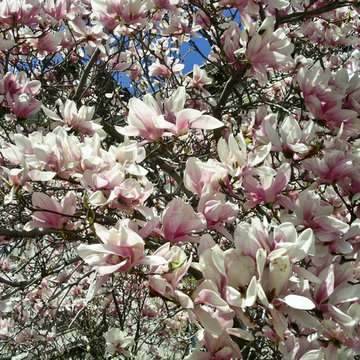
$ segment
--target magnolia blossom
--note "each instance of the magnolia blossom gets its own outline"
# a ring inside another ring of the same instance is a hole
[[[41,85],[40,81],[36,80],[30,80],[27,76],[25,72],[21,72],[14,74],[8,71],[2,79],[0,86],[0,94],[6,94],[7,92],[12,96],[15,94],[23,94],[23,93],[34,96],[37,95],[40,89]]]
[[[319,119],[322,123],[328,125],[331,131],[338,132],[342,125],[345,135],[351,135],[356,133],[359,126],[359,120],[357,108],[350,99],[358,96],[354,91],[358,82],[358,78],[354,76],[350,84],[349,80],[349,76],[345,68],[333,75],[329,70],[323,70],[318,63],[310,70],[300,69],[297,79],[303,93],[304,99],[314,118]]]
[[[164,34],[168,34],[173,37],[177,39],[178,43],[181,45],[184,41],[188,41],[192,37],[200,37],[197,33],[201,28],[201,26],[188,21],[191,19],[185,19],[181,16],[176,13],[170,16],[170,22],[165,22],[164,27]]]
[[[269,204],[275,203],[279,199],[279,195],[288,183],[290,179],[291,170],[289,164],[285,163],[279,169],[276,175],[264,175],[260,176],[260,182],[257,181],[253,176],[249,175],[245,176],[243,182],[244,187],[249,191],[246,195],[248,199],[245,205],[250,208],[254,207],[259,203],[263,201]]]
[[[250,291],[246,291],[245,297],[243,297],[239,290],[230,285],[227,280],[227,269],[231,273],[232,269],[226,267],[225,254],[209,235],[204,235],[201,239],[199,250],[199,263],[191,265],[203,273],[204,280],[199,281],[193,295],[195,305],[192,311],[204,329],[210,333],[218,336],[224,332],[249,340],[253,337],[249,332],[233,328],[233,319],[236,314],[248,327],[251,323],[248,318],[243,312],[244,306],[252,306],[256,299]],[[249,289],[255,288],[250,284]],[[235,267],[232,271],[239,271]],[[246,260],[243,269],[246,268]],[[233,278],[234,273],[229,277]],[[255,283],[252,279],[251,283]]]
[[[154,252],[154,256],[162,258],[165,260],[163,264],[150,266],[150,272],[151,276],[149,276],[149,286],[152,292],[159,294],[169,299],[175,299],[185,308],[193,308],[192,300],[185,294],[178,289],[180,282],[187,272],[190,266],[192,261],[191,257],[188,259],[185,252],[178,246],[170,246],[170,243],[166,243]]]
[[[268,68],[279,68],[292,62],[290,55],[295,47],[286,36],[286,32],[283,28],[279,28],[274,31],[274,17],[267,17],[262,23],[257,32],[249,15],[244,15],[243,17],[245,30],[244,28],[239,35],[239,40],[240,44],[239,49],[234,52],[234,56],[240,60],[244,57],[248,60],[251,66],[248,72],[253,77],[262,82],[265,82],[267,78],[266,72]]]
[[[230,173],[233,176],[241,177],[245,175],[275,175],[274,170],[268,167],[262,166],[257,166],[264,161],[270,152],[271,148],[270,145],[259,146],[252,151],[248,151],[246,143],[243,135],[240,132],[236,137],[232,134],[229,135],[227,143],[222,137],[218,142],[217,149],[220,160],[227,165]]]
[[[310,148],[308,144],[310,143],[314,136],[314,123],[310,121],[304,130],[302,130],[297,121],[291,116],[286,117],[283,121],[280,130],[280,136],[274,128],[273,126],[277,124],[276,116],[269,115],[263,120],[263,124],[266,135],[266,137],[270,139],[274,151],[282,151],[287,158],[294,153],[302,154],[308,152]],[[275,120],[273,125],[271,120]]]
[[[317,182],[321,183],[332,184],[342,180],[347,177],[357,179],[355,180],[360,181],[360,173],[354,163],[353,158],[342,151],[336,150],[330,150],[332,151],[327,151],[321,159],[317,158],[305,159],[304,162],[304,167],[314,172],[317,176]]]
[[[117,131],[124,135],[131,136],[139,136],[143,137],[149,141],[154,141],[163,136],[170,136],[174,135],[179,136],[186,134],[190,128],[209,130],[215,129],[223,126],[223,123],[212,116],[203,114],[200,110],[185,108],[186,96],[186,92],[184,87],[179,87],[165,104],[165,111],[162,110],[160,104],[150,95],[146,95],[142,101],[134,98],[130,99],[129,104],[128,126],[123,128],[116,127]]]
[[[154,112],[152,108],[145,102],[135,98],[131,98],[129,102],[129,114],[127,120],[129,125],[123,128],[116,126],[118,132],[127,136],[140,136],[150,141],[155,141],[159,138],[163,136],[165,129],[170,127],[173,125],[164,119],[163,115],[158,112]],[[148,102],[147,100],[149,96],[143,99]]]
[[[1,3],[0,8],[0,18],[2,22],[6,28],[17,23],[26,25],[30,26],[33,24],[38,22],[41,4],[39,0],[6,0]]]
[[[126,271],[139,264],[144,263],[144,240],[134,231],[124,225],[120,224],[118,229],[112,228],[109,230],[99,224],[94,225],[96,232],[103,244],[92,244],[90,245],[80,244],[77,250],[78,254],[83,258],[85,262],[94,267],[100,275],[107,275],[117,271]]]
[[[27,137],[20,134],[15,135],[15,144],[11,144],[1,149],[2,154],[6,157],[11,164],[22,167],[19,169],[10,169],[8,173],[19,177],[20,172],[23,174],[22,178],[24,182],[30,179],[36,181],[47,181],[51,179],[56,175],[66,179],[69,177],[70,169],[73,170],[73,163],[79,160],[80,152],[77,147],[79,140],[73,136],[69,136],[62,128],[58,128],[44,136],[41,132],[34,132]]]
[[[238,212],[238,209],[236,205],[229,202],[225,202],[225,195],[220,193],[213,194],[207,194],[202,196],[199,203],[198,210],[203,213],[208,223],[208,226],[212,226],[220,222],[226,222],[230,223],[234,221]]]
[[[237,358],[242,358],[241,352],[238,346],[231,339],[229,335],[225,332],[219,335],[215,335],[210,333],[206,331],[201,331],[197,333],[198,340],[196,348],[190,355],[185,358],[187,360],[221,360]],[[207,352],[204,352],[199,349],[204,345],[206,346]]]
[[[152,76],[159,76],[170,77],[175,73],[181,72],[184,68],[184,64],[180,64],[179,65],[178,60],[174,60],[170,57],[166,57],[164,61],[164,63],[162,63],[158,60],[149,67],[149,75]]]
[[[201,196],[198,207],[198,211],[204,214],[206,219],[208,228],[212,228],[218,231],[228,238],[228,239],[232,239],[232,237],[227,231],[224,226],[221,225],[222,222],[229,223],[234,222],[238,213],[238,207],[234,204],[225,201],[225,195],[221,193],[206,193]]]
[[[7,92],[6,97],[8,104],[13,112],[13,113],[17,119],[23,120],[36,113],[40,110],[41,104],[40,102],[31,96],[24,93],[20,95],[15,94],[12,99]]]
[[[78,110],[75,102],[67,99],[64,105],[60,98],[57,102],[60,112],[61,116],[43,106],[42,108],[45,114],[56,122],[51,126],[54,128],[58,126],[64,126],[66,130],[75,130],[80,133],[87,134],[92,134],[97,133],[100,137],[105,138],[105,133],[102,127],[99,123],[101,119],[100,118],[93,120],[93,118],[95,111],[95,107],[88,107],[84,105]]]
[[[39,58],[42,60],[48,53],[52,53],[57,51],[59,48],[60,43],[62,39],[62,33],[60,32],[50,32],[45,35],[38,38],[30,39],[29,41],[30,43],[33,47],[34,48],[39,50]]]
[[[104,337],[106,341],[106,352],[112,355],[117,354],[121,354],[127,357],[132,354],[126,349],[133,345],[134,341],[133,337],[127,336],[126,332],[123,331],[117,328],[110,328],[105,334],[104,332]]]
[[[211,84],[212,81],[210,77],[207,76],[207,73],[205,69],[201,69],[199,65],[195,64],[194,65],[192,75],[192,79],[189,79],[189,85],[204,92],[207,95],[211,95],[204,89],[204,85]]]
[[[74,36],[77,41],[81,41],[88,40],[88,44],[91,50],[90,51],[97,48],[101,50],[102,53],[106,54],[106,50],[104,46],[100,40],[107,39],[107,35],[103,31],[103,27],[99,24],[92,27],[88,27],[85,23],[80,17],[76,17],[71,23],[71,27],[73,31]]]
[[[128,1],[124,0],[91,0],[91,5],[95,15],[98,19],[107,29],[112,30],[121,25],[125,23],[129,25],[142,26],[146,23],[146,18],[147,12],[150,8],[151,2],[150,3],[143,0],[132,0]]]
[[[189,158],[186,163],[185,173],[184,178],[184,183],[187,189],[194,193],[196,193],[200,196],[209,187],[216,191],[220,189],[220,180],[226,181],[228,171],[223,165],[215,160],[209,160],[205,163],[198,159],[194,158]]]
[[[351,243],[347,240],[358,233],[358,226],[354,227],[351,229],[348,224],[333,216],[333,207],[329,205],[321,204],[321,197],[312,191],[303,191],[296,200],[295,204],[297,205],[292,207],[294,211],[294,215],[290,215],[284,216],[284,219],[291,221],[295,226],[304,226],[312,229],[316,237],[319,241],[317,244],[316,256],[326,256],[327,252],[329,246],[335,250],[344,253],[349,253],[353,250]]]
[[[199,213],[196,213],[190,205],[185,203],[180,199],[174,199],[168,204],[163,213],[162,224],[163,222],[163,233],[166,240],[174,243],[179,242],[190,241],[194,242],[197,238],[191,237],[192,234],[202,231],[206,225],[206,221],[203,215]]]
[[[81,12],[82,8],[79,6],[77,6],[69,0],[56,0],[58,1],[50,0],[45,0],[44,5],[44,10],[46,14],[47,14],[54,19],[54,21],[59,19],[69,20],[73,20],[77,13]]]
[[[33,219],[26,224],[25,229],[32,229],[40,227],[40,228],[71,229],[75,226],[69,222],[76,211],[76,197],[73,192],[69,192],[64,199],[60,203],[45,194],[36,192],[32,197],[32,202],[35,209],[39,209],[39,211],[35,210],[32,216]]]

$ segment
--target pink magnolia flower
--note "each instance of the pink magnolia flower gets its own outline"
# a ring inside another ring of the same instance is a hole
[[[185,41],[186,41],[192,37],[200,37],[196,32],[200,30],[201,26],[197,25],[193,22],[191,22],[191,18],[186,20],[183,16],[175,14],[170,15],[170,21],[164,23],[164,34],[168,34],[172,37],[177,39],[178,43],[181,45]]]
[[[15,324],[14,325],[14,320],[11,318],[2,318],[1,316],[0,321],[0,338],[5,340],[6,339],[10,337]]]
[[[288,7],[289,5],[289,0],[264,0],[263,3],[274,9],[274,8],[277,9],[282,10]]]
[[[233,21],[223,26],[227,26],[222,36],[221,37],[221,42],[223,43],[223,47],[226,54],[230,62],[232,63],[236,62],[236,56],[235,52],[241,48],[240,41],[241,31],[239,26],[240,25]]]
[[[71,0],[45,0],[44,3],[44,12],[49,15],[55,20],[57,21],[64,20],[73,20],[77,14],[81,12],[81,8],[80,6],[76,6]]]
[[[105,334],[104,332],[104,337],[106,341],[106,352],[112,356],[115,354],[119,355],[121,354],[127,357],[131,356],[131,353],[126,349],[131,346],[134,342],[134,338],[130,336],[127,336],[126,332],[123,331],[118,328],[110,328]]]
[[[8,92],[12,97],[15,93],[19,95],[24,93],[28,95],[33,96],[37,95],[40,89],[41,85],[40,81],[36,80],[29,80],[25,72],[20,72],[15,74],[8,72],[3,78],[0,84],[0,94],[5,94]]]
[[[313,43],[320,44],[333,47],[338,46],[348,46],[353,44],[353,40],[352,36],[344,36],[344,34],[349,32],[351,28],[348,23],[341,21],[348,13],[340,8],[324,14],[323,19],[314,19],[315,21],[304,21],[301,27],[301,32],[309,38]],[[311,7],[311,9],[316,7],[321,6],[321,1],[319,1]],[[323,5],[328,4],[324,0]]]
[[[35,192],[32,197],[32,202],[35,209],[39,209],[39,211],[35,210],[31,217],[35,220],[30,221],[25,225],[25,229],[43,228],[68,229],[73,229],[74,225],[75,224],[69,223],[76,210],[76,197],[73,192],[69,192],[64,199],[60,203],[47,195],[42,193]]]
[[[322,158],[317,158],[305,159],[303,162],[304,167],[312,171],[317,177],[317,183],[333,184],[347,177],[353,178],[357,178],[358,182],[360,179],[360,174],[357,167],[354,162],[354,159],[343,151],[337,150],[326,151]]]
[[[44,136],[41,132],[34,132],[26,136],[19,134],[14,135],[15,145],[11,144],[0,151],[12,164],[19,165],[24,169],[24,173],[28,174],[30,179],[37,181],[46,181],[51,179],[56,175],[67,179],[74,168],[74,163],[78,164],[81,159],[80,143],[77,137],[67,134],[63,128],[59,127]]]
[[[175,290],[178,284],[185,275],[186,275],[187,271],[191,264],[191,258],[188,258],[184,250],[177,246],[171,246],[170,243],[166,243],[163,245],[154,252],[154,255],[164,258],[166,261],[164,264],[151,266],[149,273],[154,274],[161,275],[161,278],[165,280]]]
[[[6,96],[7,101],[13,113],[17,119],[26,119],[30,116],[38,112],[41,106],[41,102],[37,100],[31,96],[24,93],[20,95],[13,95],[13,100],[7,92]]]
[[[291,360],[299,359],[303,358],[304,359],[324,360],[324,355],[320,347],[319,343],[315,341],[309,342],[306,336],[298,336],[294,335],[291,331],[287,330],[284,339],[280,343],[279,350],[283,355],[285,357],[292,353]],[[272,331],[269,328],[268,332]]]
[[[264,161],[270,152],[271,148],[270,144],[256,147],[253,151],[249,151],[242,133],[239,133],[236,137],[232,134],[230,134],[227,141],[221,137],[218,142],[217,149],[219,157],[222,163],[227,165],[230,174],[234,177],[236,176],[241,178],[246,175],[275,175],[275,171],[269,167],[263,166],[257,166]],[[238,181],[237,184],[241,184]]]
[[[236,334],[235,331],[240,329],[233,329],[233,319],[236,314],[247,326],[250,326],[250,321],[242,310],[244,306],[252,306],[256,299],[248,290],[244,299],[240,292],[229,284],[227,271],[230,271],[229,275],[232,279],[234,274],[230,275],[231,271],[227,266],[229,263],[226,259],[225,254],[220,248],[212,239],[210,235],[202,235],[200,246],[198,247],[199,259],[199,263],[191,265],[203,273],[204,280],[199,281],[195,290],[192,295],[195,304],[194,309],[191,310],[195,315],[205,330],[215,335],[220,335],[225,331],[228,333],[246,339],[252,335],[245,331]],[[250,263],[245,260],[244,265],[239,269],[243,269]],[[253,302],[250,296],[254,298]]]
[[[107,205],[127,211],[129,210],[128,206],[135,206],[144,202],[150,195],[153,189],[153,185],[145,177],[142,181],[131,178],[125,179],[126,174],[124,169],[118,162],[110,168],[106,166],[105,169],[101,169],[86,170],[82,176],[81,183],[90,190],[91,195],[89,198],[89,202],[94,206],[102,206]]]
[[[349,78],[346,69],[339,70],[333,77],[329,70],[324,70],[317,64],[310,70],[300,69],[298,73],[297,80],[303,93],[304,98],[307,106],[311,112],[315,119],[319,119],[333,131],[338,131],[343,125],[344,134],[348,136],[357,133],[359,126],[359,120],[357,106],[353,107],[353,103],[346,101],[351,98],[351,94],[357,96],[353,91],[354,84],[359,81],[354,82],[347,88],[349,84]],[[345,97],[347,92],[349,92],[349,97]],[[346,108],[347,104],[350,108]],[[354,80],[357,80],[355,76]]]
[[[41,4],[39,0],[5,0],[0,3],[0,19],[1,23],[8,27],[15,24],[21,24],[30,26],[38,22],[39,18],[39,14],[41,9]]]
[[[199,65],[195,64],[194,63],[192,75],[192,79],[189,79],[189,85],[203,92],[208,96],[211,94],[205,89],[204,90],[204,85],[210,84],[212,83],[212,79],[206,75],[208,74],[207,73],[205,69],[201,69]]]
[[[238,213],[238,207],[234,204],[225,201],[225,195],[221,193],[217,193],[206,196],[207,195],[203,195],[200,199],[199,203],[198,210],[203,213],[206,219],[209,226],[212,226],[220,222],[232,223],[235,219]]]
[[[133,267],[144,262],[144,241],[137,233],[126,226],[120,223],[118,228],[107,229],[103,226],[99,224],[94,225],[96,232],[103,244],[93,244],[89,245],[83,244],[79,245],[77,251],[87,264],[93,266],[100,275],[107,275],[119,271],[127,271]]]
[[[93,12],[96,17],[106,28],[110,30],[114,30],[118,26],[122,24],[141,26],[145,24],[148,11],[150,8],[151,3],[143,0],[91,0],[91,4]]]
[[[179,87],[165,103],[165,110],[164,114],[168,122],[174,123],[169,129],[174,135],[179,136],[186,134],[190,128],[208,130],[219,128],[223,126],[223,123],[212,116],[203,114],[203,112],[195,109],[189,108],[185,108],[186,98],[186,90],[184,86]]]
[[[204,214],[206,219],[208,228],[212,228],[218,231],[223,234],[227,238],[232,240],[232,237],[221,223],[223,222],[227,223],[231,223],[235,220],[239,210],[235,204],[225,201],[225,195],[221,193],[217,193],[213,194],[203,194],[200,199],[198,207],[198,211]]]
[[[334,321],[329,321],[325,323],[325,328],[321,332],[319,339],[323,344],[329,344],[323,351],[325,355],[325,359],[335,360],[343,358],[350,358],[354,357],[360,353],[360,343],[359,338],[355,335],[349,333],[347,329],[343,329]]]
[[[242,359],[242,355],[238,345],[230,338],[229,334],[225,331],[219,335],[214,335],[207,331],[203,331],[202,333],[198,333],[199,339],[196,348],[190,355],[185,358],[187,360],[221,360]],[[204,352],[200,350],[201,346],[205,346],[208,352]]]
[[[336,263],[332,263],[321,270],[321,266],[317,270],[320,281],[316,285],[314,289],[314,301],[316,302],[318,309],[322,311],[325,315],[327,313],[333,317],[338,317],[338,321],[343,324],[354,323],[354,319],[344,312],[344,304],[356,301],[357,303],[360,298],[360,284],[354,282],[356,281],[354,277],[354,268],[348,263],[340,264]]]
[[[338,183],[340,185],[347,195],[354,195],[359,196],[360,192],[360,179],[359,172],[355,172],[350,176],[345,176],[344,178],[340,179]]]
[[[185,308],[193,308],[193,304],[189,296],[178,289],[178,285],[187,272],[192,262],[192,257],[188,258],[185,252],[180,247],[174,246],[170,247],[170,243],[166,243],[154,252],[153,256],[159,257],[165,260],[163,264],[150,266],[149,287],[155,293],[170,299],[174,299],[180,303]]]
[[[76,17],[71,23],[72,33],[76,41],[81,42],[86,42],[87,44],[92,50],[97,48],[101,50],[101,53],[106,54],[106,50],[104,45],[102,44],[102,40],[107,40],[107,35],[103,31],[103,26],[100,24],[90,27],[86,25],[84,21],[80,17]]]
[[[286,117],[281,124],[280,129],[280,137],[276,129],[277,120],[275,115],[271,114],[264,118],[262,126],[264,127],[266,136],[271,142],[273,151],[282,151],[286,157],[295,153],[303,154],[309,151],[310,147],[309,145],[315,134],[314,123],[311,121],[307,122],[307,127],[303,130],[301,129],[298,122],[291,116]],[[274,120],[274,124],[272,124],[270,117]],[[273,126],[273,125],[275,125],[275,130]]]
[[[109,158],[107,161],[108,163],[112,164],[116,162],[120,163],[124,168],[126,172],[136,176],[144,176],[149,172],[139,165],[146,157],[146,153],[144,147],[139,147],[137,141],[131,141],[126,138],[125,141],[118,146],[111,145],[108,152]]]
[[[170,77],[182,71],[184,67],[184,64],[182,64],[178,63],[178,59],[174,60],[170,57],[165,57],[164,63],[162,63],[157,59],[154,63],[149,66],[149,76],[157,76]]]
[[[96,132],[102,139],[107,135],[100,124],[100,118],[92,120],[95,112],[95,107],[88,107],[83,104],[78,111],[75,102],[67,99],[64,105],[60,99],[56,102],[59,107],[60,112],[60,116],[56,113],[54,111],[50,110],[44,106],[41,106],[45,114],[50,118],[56,122],[52,124],[52,128],[56,128],[58,126],[63,126],[67,130],[75,130],[83,134],[88,134],[92,135]]]
[[[279,200],[279,195],[284,189],[290,180],[291,169],[289,164],[285,163],[278,170],[276,176],[266,175],[260,176],[260,182],[256,180],[253,176],[248,175],[244,177],[243,185],[248,192],[244,195],[249,199],[245,204],[246,207],[251,208],[255,206],[262,201],[268,204],[274,203]]]
[[[258,4],[255,2],[251,0],[220,0],[218,4],[220,6],[225,6],[238,9],[239,11],[243,12],[247,11],[252,14],[254,14],[258,12]]]
[[[164,129],[171,127],[174,125],[165,120],[163,115],[158,111],[154,110],[154,108],[149,106],[148,102],[152,100],[147,100],[151,95],[147,96],[149,97],[145,97],[144,101],[134,98],[130,99],[129,104],[129,114],[127,118],[127,121],[129,125],[123,128],[116,126],[116,130],[120,133],[127,136],[140,136],[150,141],[156,141],[158,138],[162,137],[164,133]]]
[[[167,10],[171,13],[173,13],[177,14],[179,11],[177,7],[179,4],[179,0],[153,0],[154,7],[159,10]]]
[[[209,115],[205,115],[198,110],[194,109],[185,109],[176,114],[176,121],[175,126],[170,127],[170,131],[176,135],[179,136],[186,134],[189,128],[194,128],[208,130],[219,128],[223,126],[223,123],[215,118]]]
[[[146,95],[142,101],[134,98],[129,101],[129,114],[127,120],[129,125],[123,128],[116,127],[117,131],[124,135],[131,136],[140,136],[150,141],[154,141],[163,136],[170,136],[174,135],[179,136],[186,134],[190,128],[209,130],[221,127],[223,123],[210,115],[206,115],[202,112],[198,110],[189,108],[184,108],[186,100],[186,92],[185,87],[179,87],[165,103],[164,112],[162,106],[150,95]],[[171,132],[164,132],[168,130]]]
[[[239,46],[239,49],[235,51],[233,56],[242,60],[245,58],[251,65],[250,70],[248,70],[248,74],[262,82],[267,81],[267,76],[266,72],[269,68],[273,68],[277,69],[283,66],[288,66],[292,61],[291,54],[294,48],[294,46],[289,38],[287,38],[285,30],[281,27],[274,31],[274,24],[275,18],[270,16],[265,19],[258,30],[256,31],[254,24],[248,15],[246,19],[243,15],[244,25],[245,29],[241,31],[239,41],[242,46]]]
[[[38,57],[40,60],[44,59],[47,54],[56,52],[61,49],[60,48],[60,44],[62,39],[62,32],[48,32],[48,33],[44,35],[37,38],[29,39],[29,43],[30,43],[32,47],[38,51]]]
[[[334,250],[340,253],[349,254],[353,250],[352,246],[347,240],[357,232],[357,228],[352,228],[345,222],[333,216],[333,207],[326,204],[322,204],[320,196],[313,191],[308,190],[301,193],[296,200],[294,206],[291,210],[295,213],[292,215],[284,216],[283,220],[290,221],[296,226],[302,226],[312,229],[318,242],[316,244],[316,256],[327,256],[329,251]]]
[[[207,187],[211,187],[215,191],[219,190],[221,186],[219,182],[221,179],[226,183],[227,181],[228,171],[224,165],[220,163],[215,160],[211,159],[204,163],[200,160],[195,158],[189,158],[186,163],[184,178],[184,182],[185,186],[188,190],[201,196]]]
[[[196,238],[190,236],[205,229],[206,225],[206,221],[203,215],[195,212],[191,205],[184,203],[182,199],[173,199],[164,210],[162,219],[164,239],[173,243],[190,241],[191,242],[195,242]]]
[[[262,67],[265,65],[271,67],[275,67],[277,68],[281,65],[291,61],[290,55],[295,47],[287,37],[284,29],[280,28],[274,31],[273,29],[274,25],[274,18],[268,16],[259,29],[257,34],[254,35],[250,40],[246,49],[245,55],[247,59],[249,59],[254,69],[253,71],[263,71]]]
[[[127,271],[138,265],[146,265],[155,266],[164,264],[166,261],[163,257],[155,255],[144,256],[144,244],[143,237],[146,237],[157,225],[158,219],[149,220],[140,231],[136,224],[131,221],[125,219],[118,221],[114,228],[108,229],[99,224],[94,224],[95,231],[103,244],[98,244],[90,245],[82,244],[78,247],[77,252],[84,260],[88,264],[96,270],[87,293],[86,302],[90,301],[97,293],[101,287],[107,280],[111,274],[117,271]]]
[[[283,223],[279,226],[275,226],[272,233],[268,230],[268,226],[267,222],[262,223],[256,218],[252,220],[251,225],[247,223],[240,223],[235,231],[234,238],[236,250],[231,250],[232,258],[232,262],[239,262],[240,258],[236,259],[236,251],[245,256],[242,260],[244,271],[243,279],[250,283],[247,288],[247,304],[253,305],[257,297],[266,306],[272,308],[273,304],[285,304],[291,308],[301,310],[312,309],[316,306],[309,295],[299,290],[296,294],[296,286],[289,292],[291,277],[298,273],[300,277],[303,273],[294,265],[298,262],[309,256],[315,256],[315,238],[311,229],[307,229],[298,235],[294,225],[290,223]],[[236,283],[239,281],[234,273],[232,277]],[[317,276],[313,276],[311,282]],[[250,281],[250,276],[254,277]],[[256,265],[256,274],[255,273],[255,263]]]
[[[257,256],[258,249],[264,249],[268,255],[274,248],[273,243],[270,238],[268,230],[269,225],[265,218],[262,222],[259,218],[253,217],[250,224],[246,222],[241,222],[236,228],[234,234],[234,240],[236,249],[241,250],[243,254],[249,256],[255,260],[256,260]]]
[[[153,190],[153,184],[145,178],[142,182],[133,178],[127,179],[116,188],[114,188],[114,193],[120,201],[121,200],[130,206],[135,206],[145,202],[148,197],[152,194]]]

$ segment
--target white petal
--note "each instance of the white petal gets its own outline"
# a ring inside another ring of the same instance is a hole
[[[246,298],[244,304],[244,305],[249,307],[254,305],[257,297],[257,281],[255,276],[254,276],[251,281],[246,292]]]
[[[240,328],[231,328],[227,330],[227,333],[234,336],[250,341],[253,341],[254,339],[253,335],[251,333]]]
[[[313,349],[315,350],[311,350],[305,353],[299,360],[322,360],[324,359],[324,355],[321,349]]]
[[[302,310],[311,310],[315,308],[316,307],[313,301],[310,299],[306,297],[298,295],[292,294],[285,296],[284,300],[287,305],[295,309]]]
[[[201,324],[207,332],[208,332],[214,335],[220,335],[223,331],[223,329],[218,320],[212,316],[211,312],[209,312],[205,311],[203,307],[197,307],[194,312],[195,312],[198,317]]]

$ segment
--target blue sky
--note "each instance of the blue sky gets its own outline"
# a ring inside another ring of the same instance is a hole
[[[189,51],[191,48],[190,43],[184,42],[180,47],[180,52],[181,58],[184,58],[184,64],[185,66],[182,72],[183,74],[187,74],[193,70],[193,64],[203,65],[204,61],[203,57],[195,50]],[[205,56],[208,56],[211,50],[211,48],[208,43],[208,41],[204,38],[191,38],[197,46]],[[131,82],[129,77],[124,74],[123,73],[119,83],[124,87],[129,88]],[[131,87],[129,90],[131,91]]]
[[[187,53],[192,47],[188,43],[184,43],[180,48],[180,53],[182,57],[186,54],[187,54],[186,56],[184,64],[185,66],[183,71],[184,75],[193,70],[193,65],[196,64],[201,65],[204,61],[203,57],[195,50],[191,51],[188,55]],[[201,51],[205,56],[208,56],[211,50],[211,48],[208,43],[208,41],[204,38],[192,38],[192,39]]]

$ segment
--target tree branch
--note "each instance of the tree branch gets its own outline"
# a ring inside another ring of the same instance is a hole
[[[85,68],[81,76],[81,78],[78,86],[74,95],[73,100],[77,103],[80,99],[83,91],[86,84],[87,79],[93,66],[96,62],[98,57],[100,54],[100,50],[101,49],[97,48],[90,59]]]
[[[251,64],[246,64],[241,67],[241,69],[234,73],[228,81],[227,81],[218,101],[217,104],[213,110],[213,116],[220,120],[221,120],[223,108],[226,103],[228,98],[234,89],[239,83],[244,76],[246,72],[249,68]],[[216,129],[214,132],[215,139],[218,140],[221,136],[221,127],[220,129]]]
[[[37,236],[41,236],[50,234],[54,233],[58,233],[62,231],[60,230],[52,229],[48,228],[42,229],[33,229],[29,231],[23,230],[16,230],[4,228],[0,228],[0,236],[5,236],[11,238],[17,238],[21,237],[26,238],[33,238]]]
[[[76,256],[68,260],[65,260],[64,263],[59,265],[52,269],[50,268],[46,271],[26,281],[18,281],[20,282],[10,280],[0,277],[0,283],[2,283],[11,287],[17,288],[17,289],[10,293],[2,296],[0,300],[5,300],[9,298],[15,293],[19,290],[22,290],[31,285],[41,280],[50,275],[53,275],[63,270],[65,267],[78,261],[80,261],[83,259],[79,256]]]
[[[326,5],[315,9],[310,11],[299,12],[290,14],[281,15],[281,16],[277,15],[275,25],[275,29],[277,29],[279,25],[287,23],[296,22],[302,20],[304,20],[304,18],[309,18],[314,16],[323,14],[332,10],[338,9],[338,8],[351,5],[351,2],[345,1],[344,2],[338,1],[334,1],[336,2],[329,3]]]

